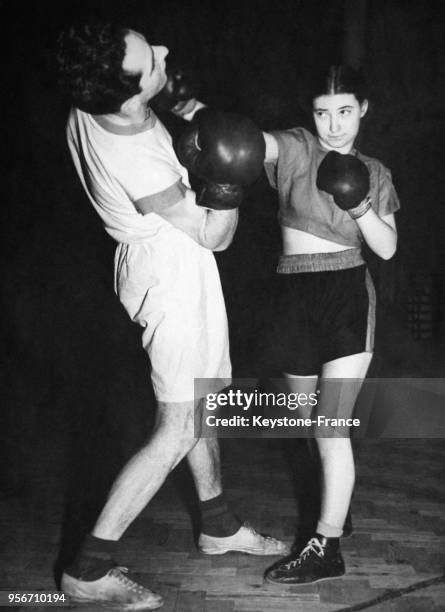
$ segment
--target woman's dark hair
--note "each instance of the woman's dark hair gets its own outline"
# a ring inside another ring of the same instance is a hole
[[[332,65],[317,74],[311,83],[308,93],[308,104],[311,109],[312,105],[314,99],[322,95],[338,94],[345,93],[354,95],[360,104],[367,98],[366,83],[362,71],[356,70],[350,66],[346,65]]]
[[[125,38],[130,30],[111,24],[88,24],[90,25],[73,26],[60,35],[57,59],[59,67],[60,85],[70,99],[71,104],[83,111],[93,114],[104,114],[118,112],[123,102],[141,91],[140,84],[141,73],[133,74],[123,71],[122,64],[125,56],[126,48]]]

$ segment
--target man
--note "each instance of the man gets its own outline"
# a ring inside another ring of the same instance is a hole
[[[126,577],[123,568],[114,567],[113,556],[117,541],[158,490],[171,470],[186,456],[192,472],[200,501],[202,523],[199,547],[205,554],[222,554],[230,550],[263,555],[278,555],[287,551],[282,542],[259,534],[246,524],[242,524],[229,512],[222,493],[217,440],[194,438],[194,418],[199,418],[200,402],[194,398],[194,378],[213,379],[218,389],[230,382],[231,372],[226,313],[218,272],[212,251],[225,249],[230,244],[237,226],[239,194],[238,188],[210,182],[203,202],[198,205],[185,168],[180,164],[174,152],[169,135],[148,104],[166,85],[165,59],[169,51],[164,46],[152,46],[137,32],[110,25],[96,25],[70,30],[62,35],[59,57],[63,84],[69,93],[73,104],[67,127],[68,144],[81,181],[106,230],[118,243],[115,258],[115,290],[131,318],[143,327],[142,340],[151,362],[153,385],[157,400],[156,422],[150,439],[123,468],[94,527],[75,560],[62,577],[62,589],[78,602],[99,602],[122,609],[156,609],[162,605],[162,597]],[[181,102],[177,107],[184,114],[200,104]]]

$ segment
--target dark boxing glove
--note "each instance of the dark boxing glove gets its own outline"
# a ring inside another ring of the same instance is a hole
[[[178,141],[177,150],[178,159],[190,172],[204,181],[204,187],[198,196],[197,204],[219,210],[236,208],[241,203],[243,194],[242,187],[252,183],[261,175],[265,154],[265,143],[262,133],[250,119],[236,114],[204,109],[197,113],[190,127]]]
[[[184,102],[196,97],[197,93],[197,84],[195,79],[191,70],[180,66],[175,63],[169,62],[166,69],[167,79],[163,89],[155,96],[151,100],[149,104],[156,112],[164,112],[173,109],[179,102],[184,101]]]
[[[243,187],[239,185],[218,183],[205,181],[199,192],[197,199],[197,204],[204,207],[211,208],[214,210],[228,210],[238,208],[242,202],[244,196]]]
[[[341,154],[335,151],[330,151],[324,158],[319,167],[316,182],[317,188],[332,195],[337,206],[343,210],[347,211],[352,218],[356,219],[364,215],[371,208],[371,203],[368,197],[370,186],[369,172],[365,164],[356,157],[349,154]]]

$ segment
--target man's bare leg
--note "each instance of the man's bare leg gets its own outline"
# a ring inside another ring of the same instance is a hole
[[[187,459],[194,481],[199,499],[202,502],[212,499],[222,493],[222,484],[219,443],[218,438],[200,438],[195,446],[191,449],[187,455]]]
[[[126,529],[156,493],[169,473],[198,441],[194,436],[194,402],[174,403],[165,403],[159,402],[154,429],[147,443],[126,464],[113,484],[106,503],[91,533],[86,538],[78,555],[62,576],[61,587],[74,602],[90,603],[107,600],[115,606],[120,602],[126,606],[132,604],[134,610],[143,603],[145,609],[156,609],[162,606],[162,597],[128,578],[124,573],[124,568],[116,568],[114,561],[116,544]]]
[[[199,549],[206,554],[223,554],[230,551],[237,551],[257,555],[275,555],[286,554],[289,548],[282,542],[270,537],[266,537],[256,532],[253,528],[242,523],[230,510],[224,496],[221,477],[219,443],[216,438],[201,438],[188,454],[187,458],[194,480],[200,502],[201,520],[201,533],[198,544]]]
[[[230,510],[222,489],[220,460],[219,441],[215,438],[201,438],[188,454],[187,458],[194,480],[200,503],[200,516],[201,520],[200,531],[210,536],[222,538],[234,535],[241,528],[241,523]]]
[[[197,440],[194,436],[194,402],[169,403],[159,402],[154,429],[146,445],[139,450],[127,463],[113,484],[106,503],[92,531],[93,536],[107,540],[118,540],[132,522],[139,514],[160,488],[167,476],[179,462],[196,444]]]

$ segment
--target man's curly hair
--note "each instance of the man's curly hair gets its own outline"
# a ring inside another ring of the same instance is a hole
[[[125,38],[129,30],[116,25],[108,24],[91,24],[71,27],[60,35],[57,59],[59,67],[60,85],[70,99],[72,105],[83,111],[93,114],[104,114],[118,112],[123,102],[141,91],[140,84],[141,73],[132,74],[123,70],[122,65],[125,56],[126,48]]]

